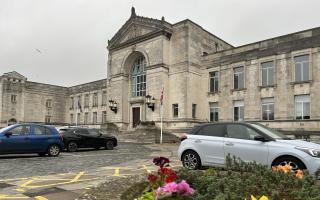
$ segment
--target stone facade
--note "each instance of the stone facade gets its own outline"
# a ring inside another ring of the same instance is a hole
[[[19,77],[12,81],[8,74],[2,75],[0,87],[2,105],[0,119],[3,124],[7,123],[13,116],[19,121],[44,121],[45,115],[49,113],[44,106],[45,99],[53,99],[55,103],[51,110],[52,122],[74,123],[81,124],[100,124],[106,122],[112,122],[123,130],[133,130],[139,124],[154,124],[160,126],[161,109],[160,104],[160,97],[163,90],[163,120],[165,129],[175,132],[190,128],[199,123],[211,121],[231,121],[242,120],[262,123],[271,127],[291,132],[320,131],[320,28],[316,28],[286,35],[238,47],[233,46],[205,30],[197,24],[187,19],[174,24],[167,22],[163,16],[161,20],[137,16],[133,7],[130,17],[115,35],[108,42],[108,51],[107,78],[102,80],[67,88],[56,86],[50,86],[29,82],[19,74],[10,74]],[[22,104],[10,105],[11,91],[5,88],[13,87],[18,99],[25,99]],[[148,94],[154,102],[154,106],[151,110],[145,100]],[[111,110],[106,104],[112,102],[116,109]],[[77,109],[79,97],[82,110]],[[37,116],[32,115],[35,111]]]
[[[57,124],[61,125],[66,124],[74,124],[77,122],[69,120],[72,113],[75,117],[77,112],[80,114],[80,119],[79,124],[84,124],[84,114],[88,113],[89,116],[86,124],[102,124],[102,114],[106,109],[105,103],[102,105],[102,94],[106,87],[106,79],[102,80],[75,86],[70,88],[27,81],[27,78],[16,72],[4,73],[0,78],[0,127],[4,127],[10,124],[20,122],[20,123],[29,122],[53,124]],[[82,112],[77,107],[77,98],[75,98],[73,103],[70,102],[71,97],[79,97],[83,98],[87,94],[91,95],[96,94],[97,96],[98,105],[93,105],[92,98],[87,106],[83,107]],[[97,113],[97,120],[93,122],[93,113]]]
[[[165,128],[173,131],[191,127],[195,124],[210,121],[210,104],[217,105],[219,121],[232,121],[237,120],[235,116],[235,105],[239,103],[243,105],[244,120],[258,122],[286,131],[320,131],[319,92],[320,48],[320,28],[303,31],[238,47],[234,47],[221,39],[208,32],[192,21],[186,20],[173,24],[168,22],[163,18],[159,20],[137,16],[133,8],[129,19],[108,43],[109,54],[108,71],[108,98],[113,99],[118,99],[119,113],[108,113],[108,121],[114,122],[124,129],[130,129],[134,127],[134,110],[138,109],[140,113],[137,117],[142,122],[153,121],[158,127],[160,122],[160,94],[164,87],[163,119]],[[144,57],[146,64],[146,76],[145,93],[155,98],[155,111],[147,108],[144,95],[132,95],[134,78],[133,71],[135,59]],[[295,59],[300,56],[308,56],[308,79],[303,81],[295,81]],[[262,85],[262,65],[267,62],[271,62],[272,67],[272,84]],[[236,67],[242,67],[244,87],[239,89],[234,88],[235,71]],[[210,72],[218,72],[218,91],[210,91]],[[262,103],[267,100],[272,101],[273,110],[262,110]],[[305,108],[309,108],[310,116],[301,119],[297,116],[300,109],[304,109],[303,113],[307,112]],[[303,106],[307,107],[297,107],[297,99],[301,97],[309,99]],[[264,119],[264,112],[271,112],[272,116],[269,121]]]
[[[0,121],[0,127],[6,126],[9,124],[19,122],[37,122],[58,123],[66,122],[66,104],[68,97],[68,88],[57,86],[27,81],[27,78],[16,72],[9,72],[11,73],[6,73],[0,76]]]

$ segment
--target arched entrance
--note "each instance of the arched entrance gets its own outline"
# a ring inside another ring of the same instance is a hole
[[[123,91],[123,96],[128,96],[128,106],[127,110],[130,127],[135,128],[145,117],[145,108],[144,101],[146,94],[147,78],[146,74],[147,62],[146,56],[142,53],[137,51],[133,51],[126,59],[124,65],[124,74],[128,74],[128,82],[123,84],[128,85],[127,91]]]
[[[11,118],[13,119],[8,120],[8,126],[12,125],[17,123],[17,120],[15,118]]]

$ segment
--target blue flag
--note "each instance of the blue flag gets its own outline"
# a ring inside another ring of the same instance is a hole
[[[78,110],[79,108],[81,113],[82,111],[82,107],[81,106],[80,99],[78,99]]]

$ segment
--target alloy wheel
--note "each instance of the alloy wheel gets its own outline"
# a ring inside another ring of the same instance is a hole
[[[60,150],[59,146],[55,145],[51,145],[49,148],[48,153],[50,156],[58,156],[60,152]]]
[[[199,161],[198,157],[195,153],[191,152],[189,152],[185,154],[183,158],[183,165],[188,169],[197,169],[199,165]]]
[[[68,145],[68,149],[67,147],[68,151],[73,152],[77,151],[78,148],[77,143],[74,142],[70,142]]]

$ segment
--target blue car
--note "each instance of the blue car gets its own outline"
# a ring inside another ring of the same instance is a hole
[[[0,129],[0,154],[18,154],[37,153],[41,156],[45,156],[47,154],[50,156],[58,156],[63,148],[64,149],[62,138],[56,129],[53,127],[43,125],[33,124],[15,124],[10,126]]]

